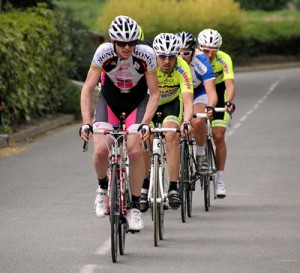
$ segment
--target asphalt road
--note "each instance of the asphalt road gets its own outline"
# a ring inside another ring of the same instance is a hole
[[[229,194],[225,200],[213,200],[211,210],[205,213],[202,193],[198,188],[194,196],[193,217],[183,224],[180,218],[180,211],[168,210],[165,221],[165,239],[159,243],[159,247],[153,247],[153,228],[149,213],[144,214],[145,229],[138,234],[128,234],[125,255],[120,257],[117,264],[112,264],[110,253],[110,232],[108,219],[99,219],[94,215],[93,204],[96,187],[96,179],[91,162],[92,144],[88,153],[82,153],[82,143],[78,136],[78,125],[68,126],[50,133],[23,147],[23,152],[14,156],[0,158],[0,273],[44,273],[154,272],[255,273],[300,273],[300,182],[298,177],[300,152],[300,120],[298,116],[300,98],[299,85],[300,68],[291,69],[236,73],[236,101],[237,109],[227,134],[228,156],[225,178]]]

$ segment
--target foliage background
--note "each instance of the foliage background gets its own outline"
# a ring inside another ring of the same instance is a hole
[[[222,50],[228,52],[232,57],[235,65],[251,64],[258,61],[267,62],[283,60],[300,60],[300,21],[299,0],[278,0],[253,1],[235,0],[154,0],[150,1],[138,0],[91,0],[87,1],[81,0],[1,0],[8,5],[0,7],[5,11],[0,14],[0,96],[4,101],[6,106],[3,112],[4,120],[4,126],[0,126],[0,133],[15,131],[18,125],[36,118],[50,117],[57,112],[75,113],[79,118],[80,114],[79,98],[80,94],[79,88],[70,83],[69,78],[84,81],[94,53],[99,44],[101,35],[108,41],[108,27],[114,17],[121,14],[130,16],[137,20],[143,29],[146,39],[152,40],[159,32],[171,32],[188,31],[197,36],[200,31],[205,28],[215,28],[220,32],[223,38]],[[41,6],[41,1],[46,1],[51,10]],[[32,6],[36,8],[25,9]]]

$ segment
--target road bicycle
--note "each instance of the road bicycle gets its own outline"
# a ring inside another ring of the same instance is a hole
[[[166,150],[164,133],[169,132],[178,133],[180,129],[172,128],[162,128],[162,113],[157,112],[158,121],[155,128],[149,128],[149,131],[153,136],[152,144],[150,150],[151,163],[150,172],[150,183],[148,193],[148,197],[149,206],[151,210],[154,230],[154,246],[158,246],[159,239],[163,241],[164,231],[164,212],[168,207],[168,200],[169,176],[168,169],[166,161]]]
[[[115,264],[117,262],[118,248],[120,255],[123,255],[125,250],[125,239],[128,228],[126,218],[127,211],[131,203],[131,197],[129,177],[129,159],[127,153],[127,136],[131,134],[138,134],[137,129],[128,131],[125,127],[125,114],[123,113],[119,119],[119,124],[109,129],[102,129],[98,128],[100,123],[94,123],[93,128],[93,134],[99,134],[106,135],[106,144],[109,151],[109,164],[108,168],[109,178],[106,202],[106,214],[109,215],[111,230],[111,250],[112,260]]]
[[[205,211],[209,211],[209,207],[211,206],[211,202],[210,197],[211,196],[210,187],[211,183],[213,186],[213,195],[215,200],[216,198],[216,170],[217,172],[216,164],[216,160],[212,131],[211,118],[205,113],[196,113],[192,116],[195,118],[206,118],[207,124],[207,137],[205,145],[205,156],[207,160],[207,166],[206,170],[199,172],[199,174],[201,185],[201,189],[203,189],[204,193],[204,203]],[[219,107],[221,108],[214,108],[215,112],[224,112],[227,110],[224,108]]]
[[[179,185],[179,194],[182,202],[181,205],[181,218],[183,223],[186,222],[186,216],[191,217],[192,215],[192,209],[193,191],[195,190],[195,186],[196,182],[199,178],[197,171],[196,150],[196,145],[195,140],[189,137],[188,130],[188,125],[184,123],[184,135],[182,135],[179,142],[180,144],[180,162]]]

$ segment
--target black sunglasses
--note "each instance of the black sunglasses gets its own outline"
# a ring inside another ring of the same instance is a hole
[[[118,46],[121,47],[126,47],[126,45],[129,45],[127,46],[132,47],[136,45],[137,43],[137,41],[135,40],[133,41],[126,42],[120,41],[115,41]]]

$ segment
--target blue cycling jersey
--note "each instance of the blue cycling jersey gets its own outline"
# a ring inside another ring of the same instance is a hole
[[[191,70],[193,83],[194,91],[194,99],[206,93],[203,83],[208,80],[215,80],[215,78],[213,70],[210,62],[207,58],[206,55],[197,49],[196,49],[192,60],[190,64],[190,68]]]

